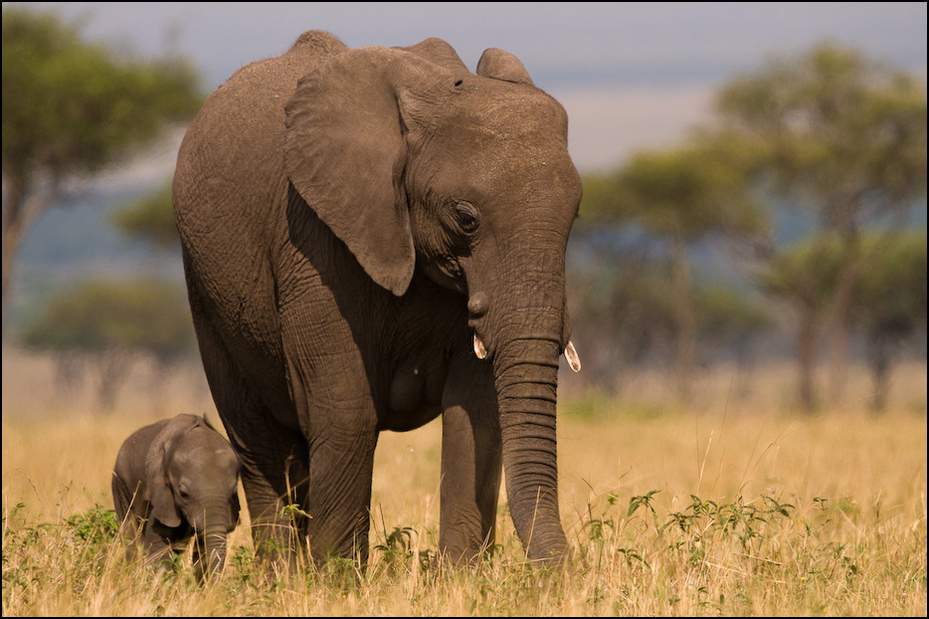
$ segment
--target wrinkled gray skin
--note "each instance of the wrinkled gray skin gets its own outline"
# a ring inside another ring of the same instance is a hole
[[[440,549],[455,562],[471,562],[493,542],[501,466],[505,470],[509,509],[530,561],[558,565],[567,547],[558,506],[556,452],[556,388],[560,354],[568,344],[570,328],[565,306],[564,261],[567,240],[581,195],[580,180],[567,152],[567,118],[561,105],[533,85],[520,60],[500,49],[486,50],[473,75],[446,42],[432,38],[410,48],[348,48],[326,32],[304,33],[286,54],[245,66],[208,98],[180,148],[173,189],[176,219],[182,240],[189,297],[205,369],[219,413],[243,464],[243,482],[256,542],[308,540],[317,563],[331,554],[367,560],[373,457],[379,431],[406,431],[443,416]],[[311,516],[292,527],[279,508],[293,501]]]
[[[225,560],[227,534],[234,529],[238,521],[240,509],[237,492],[239,465],[238,459],[229,442],[201,417],[184,414],[139,429],[124,442],[117,456],[112,483],[112,489],[117,516],[123,524],[124,534],[133,541],[138,541],[146,549],[148,560],[155,561],[165,556],[170,549],[181,550],[195,533],[199,539],[194,561],[200,578],[207,569],[211,575],[221,571]],[[204,552],[207,558],[205,567],[201,559]]]

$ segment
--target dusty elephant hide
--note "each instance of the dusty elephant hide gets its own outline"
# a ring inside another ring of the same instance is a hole
[[[367,558],[373,455],[379,432],[409,430],[443,416],[440,550],[454,561],[472,561],[493,544],[501,469],[505,470],[509,509],[530,561],[559,564],[567,547],[558,506],[555,409],[559,355],[567,349],[574,367],[578,367],[565,306],[564,250],[580,199],[580,180],[567,152],[567,118],[561,105],[534,86],[521,61],[503,50],[487,49],[472,74],[447,43],[433,38],[408,48],[349,48],[326,32],[304,33],[287,53],[245,66],[210,96],[188,130],[178,156],[173,195],[192,312],[205,368],[218,411],[243,465],[242,478],[256,542],[264,550],[308,544],[317,563],[332,555]],[[295,521],[280,508],[294,502],[310,517]]]

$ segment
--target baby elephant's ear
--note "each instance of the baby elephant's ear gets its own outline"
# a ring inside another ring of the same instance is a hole
[[[174,499],[173,495],[167,481],[167,477],[163,475],[160,480],[154,480],[150,481],[150,499],[151,511],[149,517],[152,520],[160,522],[163,526],[174,529],[181,525],[181,520]]]
[[[170,445],[178,435],[197,425],[197,417],[190,415],[179,415],[169,421],[153,440],[148,451],[145,465],[146,481],[151,509],[149,516],[151,520],[156,520],[166,527],[175,528],[181,526],[181,519],[176,506],[170,485],[167,467],[167,459]]]

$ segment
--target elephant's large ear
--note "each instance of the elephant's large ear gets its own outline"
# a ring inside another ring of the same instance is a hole
[[[483,53],[478,63],[476,73],[481,76],[516,83],[528,85],[535,85],[521,61],[514,55],[504,50],[496,48],[488,48]]]
[[[296,190],[319,217],[347,246],[370,277],[379,285],[399,296],[406,292],[414,271],[415,253],[402,177],[406,161],[405,126],[401,99],[408,88],[434,80],[436,71],[449,71],[405,50],[369,47],[347,51],[300,79],[295,93],[286,105],[287,127],[284,150],[285,171]]]

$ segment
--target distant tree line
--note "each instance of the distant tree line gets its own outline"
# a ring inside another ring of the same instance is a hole
[[[587,274],[586,279],[612,279],[612,285],[599,280],[587,290],[579,312],[600,330],[611,322],[620,331],[611,342],[589,333],[590,342],[637,361],[646,349],[668,342],[673,350],[671,368],[681,401],[688,401],[699,345],[712,347],[741,331],[741,338],[771,325],[763,307],[777,301],[792,310],[800,405],[810,411],[820,404],[814,378],[818,352],[825,339],[830,349],[828,404],[841,404],[846,387],[850,339],[856,331],[867,340],[867,360],[875,379],[874,408],[884,407],[890,370],[901,340],[926,331],[926,233],[909,231],[903,223],[926,193],[927,163],[926,84],[902,72],[871,61],[854,51],[825,43],[800,56],[776,61],[758,72],[733,79],[717,93],[712,123],[694,129],[682,146],[637,153],[616,170],[585,177],[581,215],[587,235],[604,226],[640,233],[631,247],[642,247],[642,240],[660,243],[661,251],[644,264],[628,255],[601,260],[599,275]],[[742,270],[761,296],[710,296],[694,287],[687,250],[706,241],[729,247],[733,266]],[[815,215],[816,228],[796,246],[778,247],[770,230],[772,205],[775,199]],[[728,313],[732,320],[711,317],[709,311]],[[587,257],[582,270],[597,261]]]

